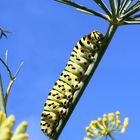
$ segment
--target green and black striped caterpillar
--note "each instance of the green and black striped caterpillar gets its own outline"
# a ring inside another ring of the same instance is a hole
[[[92,61],[94,61],[94,56],[100,49],[104,38],[102,34],[98,31],[94,31],[88,35],[81,38],[77,43],[72,52],[70,56],[70,58],[66,65],[65,69],[61,74],[59,78],[55,83],[52,89],[49,94],[44,106],[44,110],[42,113],[40,126],[41,124],[41,129],[45,134],[46,135],[50,137],[54,134],[56,129],[59,124],[60,120],[63,118],[66,113],[67,110],[70,105],[73,98],[74,93],[79,87],[80,89],[79,84],[89,66]]]

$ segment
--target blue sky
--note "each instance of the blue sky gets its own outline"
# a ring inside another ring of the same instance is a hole
[[[24,120],[28,121],[29,126],[28,128],[29,140],[48,140],[40,130],[40,115],[43,109],[43,106],[49,92],[63,69],[76,42],[83,36],[94,30],[98,30],[105,34],[108,26],[107,22],[96,17],[77,12],[72,8],[52,1],[42,0],[16,0],[12,1],[6,0],[1,0],[0,17],[0,26],[5,28],[12,32],[9,36],[8,40],[4,38],[0,41],[0,57],[4,58],[5,51],[8,49],[9,53],[9,65],[13,73],[14,73],[21,61],[25,62],[15,82],[10,95],[7,108],[8,114],[14,114],[16,118],[16,124],[17,124]],[[140,120],[139,122],[140,111],[138,106],[140,106],[140,54],[139,56],[140,49],[139,45],[140,25],[123,26],[119,28],[111,42],[108,49],[96,71],[73,113],[59,139],[62,140],[81,140],[86,135],[85,126],[87,126],[91,120],[95,119],[105,113],[114,112],[118,109],[121,113],[123,119],[127,115],[130,119],[130,125],[125,135],[117,135],[118,140],[124,140],[137,139],[139,132]],[[0,64],[0,71],[2,74],[5,91],[9,78],[5,69]],[[79,0],[79,2],[93,8],[97,7],[93,2],[89,0],[85,2]]]

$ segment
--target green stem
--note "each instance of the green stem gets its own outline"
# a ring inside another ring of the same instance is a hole
[[[105,4],[102,0],[92,0],[95,1],[98,5],[99,6],[106,12],[106,13],[111,19],[112,15],[112,14]]]
[[[7,105],[8,98],[13,84],[15,80],[15,78],[13,79],[11,79],[6,92],[5,97],[5,105]]]
[[[111,134],[110,132],[108,135],[112,140],[116,140],[115,139]]]
[[[100,62],[110,42],[114,34],[117,29],[117,26],[113,25],[110,25],[106,34],[105,37],[102,48],[99,54],[98,53],[96,64],[95,62],[91,63],[87,71],[86,72],[84,77],[80,83],[80,89],[75,92],[74,94],[73,101],[67,112],[66,116],[60,121],[59,125],[56,130],[56,132],[52,139],[50,140],[57,140],[62,131],[70,117],[70,115],[71,115],[79,100],[83,93],[91,78]]]
[[[13,77],[11,72],[8,66],[9,65],[5,65],[7,64],[0,58],[0,60],[7,70],[11,80]]]
[[[3,88],[1,74],[0,77],[0,111],[4,112],[6,115],[6,107],[5,103],[4,96]]]
[[[110,5],[113,17],[114,19],[116,16],[117,9],[116,4],[116,0],[110,0]]]
[[[103,14],[99,12],[97,12],[88,8],[84,6],[82,6],[78,4],[71,1],[63,0],[55,0],[55,1],[69,5],[74,7],[79,11],[83,12],[84,11],[86,13],[91,14],[95,16],[97,16],[106,20],[109,21],[109,20],[108,16]]]

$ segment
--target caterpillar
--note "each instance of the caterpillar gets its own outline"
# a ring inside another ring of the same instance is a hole
[[[94,61],[94,56],[100,49],[104,38],[102,34],[98,31],[93,31],[93,32],[81,38],[77,43],[73,49],[72,53],[71,53],[69,61],[68,61],[64,70],[61,74],[59,78],[55,83],[52,89],[48,94],[48,98],[45,103],[44,107],[44,111],[42,112],[40,126],[41,124],[41,129],[48,137],[52,137],[54,134],[56,129],[59,124],[60,120],[64,117],[67,111],[67,110],[70,106],[75,91],[79,88],[79,84],[83,77],[91,62]]]

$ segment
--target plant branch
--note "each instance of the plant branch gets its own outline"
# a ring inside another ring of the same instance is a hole
[[[108,135],[112,140],[116,140],[115,139],[111,134],[110,132]]]
[[[8,51],[6,51],[5,60],[5,61],[0,58],[0,60],[2,63],[6,68],[8,72],[9,78],[10,76],[10,81],[6,91],[5,98],[5,107],[6,107],[9,95],[14,82],[15,81],[18,74],[23,64],[23,62],[20,64],[14,76],[12,74],[10,68],[9,70],[8,61]]]
[[[5,63],[8,67],[8,50],[6,50],[5,57]]]
[[[118,27],[114,25],[110,25],[106,34],[105,37],[101,51],[100,50],[99,54],[96,54],[97,60],[94,64],[94,62],[90,64],[90,65],[87,71],[86,72],[84,77],[80,83],[80,89],[75,92],[74,95],[73,100],[71,105],[68,109],[67,113],[64,118],[60,121],[59,125],[56,130],[56,132],[53,138],[50,139],[53,140],[57,140],[62,131],[66,124],[69,118],[78,102],[83,93],[91,78],[96,69],[100,62],[110,42],[117,28]]]
[[[121,0],[117,0],[118,5],[117,6],[117,16],[119,13],[121,2]]]
[[[23,64],[23,61],[18,68],[15,75],[13,76],[9,83],[5,96],[5,104],[7,105],[8,98],[13,84],[16,79],[17,76]]]
[[[135,24],[139,24],[139,19],[134,19],[134,17],[132,21],[131,17],[134,16],[132,17],[136,16],[134,14],[138,12],[140,9],[140,1],[138,1],[130,7],[131,4],[133,0],[109,0],[110,5],[111,9],[111,12],[102,0],[92,0],[95,2],[108,14],[106,15],[96,11],[86,8],[88,7],[82,6],[76,3],[69,0],[55,0],[55,1],[69,5],[75,7],[78,11],[82,12],[96,16],[97,16],[104,19],[110,23],[110,24],[117,25],[117,26],[131,24],[129,25]]]
[[[104,19],[108,21],[109,20],[107,15],[105,15],[101,13],[95,11],[87,8],[87,7],[79,5],[79,4],[66,0],[55,0],[55,1],[69,5],[74,7],[79,11],[90,14],[96,16],[97,16]]]
[[[7,38],[8,38],[7,35],[7,33],[12,33],[4,29],[0,28],[0,40],[3,36]]]
[[[116,17],[117,7],[116,0],[108,0],[110,1],[110,5],[113,17],[115,18]]]
[[[109,17],[112,17],[111,11],[110,11],[102,0],[92,0],[94,1],[98,4],[97,5],[101,7],[106,13]]]
[[[0,60],[7,70],[11,80],[12,78],[13,80],[13,77],[11,71],[6,63],[8,62],[5,63],[0,57]]]
[[[139,11],[140,9],[140,1],[138,2],[131,7],[126,13],[125,11],[125,14],[121,16],[123,20],[128,18],[132,15]]]
[[[129,7],[133,1],[134,0],[127,0],[122,7],[122,9],[121,14],[125,13],[125,12]]]
[[[140,24],[140,20],[126,20],[122,23],[124,23],[124,25],[131,25],[136,24]]]
[[[140,1],[138,1],[134,4],[127,10],[125,11],[127,12],[134,9],[135,8],[140,4]]]
[[[4,98],[4,94],[2,82],[1,73],[0,76],[0,111],[4,112],[6,115],[6,107]]]
[[[21,62],[14,76],[14,78],[16,78],[20,71],[24,63],[25,62]]]
[[[122,0],[121,5],[120,3],[119,15],[119,17],[122,13],[123,9],[125,5],[126,0]]]
[[[8,98],[13,84],[15,80],[15,78],[14,78],[10,80],[7,90],[5,96],[5,105],[7,105]]]
[[[140,18],[140,14],[136,15],[131,18]]]

